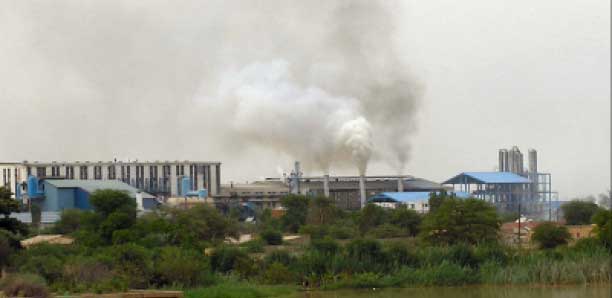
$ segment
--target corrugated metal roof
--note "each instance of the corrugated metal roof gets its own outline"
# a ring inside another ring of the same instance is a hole
[[[531,183],[529,179],[514,173],[508,172],[464,172],[444,182],[443,184],[463,184],[467,181],[468,183],[481,184],[526,184]]]
[[[403,203],[412,202],[416,202],[427,201],[430,196],[430,192],[383,192],[369,199],[369,201],[374,202],[391,201]],[[466,192],[454,192],[455,196],[461,198],[467,198],[471,196]]]
[[[48,179],[44,181],[58,188],[80,188],[90,193],[96,192],[96,190],[106,189],[121,190],[126,191],[131,195],[129,196],[135,197],[137,192],[140,190],[130,185],[117,180],[66,180],[60,179],[56,180]],[[150,199],[155,199],[155,196],[142,191],[143,198]]]

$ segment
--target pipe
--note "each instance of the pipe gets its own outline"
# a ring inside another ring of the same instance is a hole
[[[365,177],[362,175],[361,175],[359,180],[360,196],[361,208],[364,208],[366,204],[366,192],[365,181]]]
[[[398,188],[397,186],[398,189],[398,192],[404,192],[404,183],[403,185],[404,180],[401,178],[400,177],[397,181],[398,185],[397,184]]]
[[[329,183],[329,175],[324,175],[323,187],[324,189],[324,196],[328,198],[329,198],[330,194]]]

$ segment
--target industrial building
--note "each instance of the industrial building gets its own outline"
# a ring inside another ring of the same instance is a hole
[[[369,176],[334,176],[330,175],[316,176],[304,176],[301,172],[299,162],[296,162],[294,170],[290,174],[280,178],[271,178],[247,184],[230,184],[222,185],[220,194],[213,196],[217,204],[229,205],[233,202],[250,203],[256,208],[273,208],[280,207],[280,199],[290,193],[314,196],[326,196],[335,201],[337,207],[346,210],[354,210],[359,209],[367,203],[367,198],[383,192],[428,192],[447,189],[440,184],[427,180],[407,175]]]
[[[383,192],[371,197],[368,201],[384,208],[389,208],[394,209],[399,205],[403,205],[407,208],[415,211],[419,213],[428,213],[430,208],[429,204],[429,200],[431,192]],[[465,192],[451,192],[449,195],[459,198],[466,198],[470,197],[469,193]]]
[[[523,154],[515,145],[510,150],[504,149],[499,150],[498,158],[499,166],[497,172],[463,172],[447,180],[443,184],[452,186],[453,190],[469,192],[471,196],[485,200],[496,205],[499,210],[510,212],[518,212],[525,214],[550,217],[552,198],[557,193],[552,191],[551,174],[538,171],[537,158],[537,151],[533,149],[528,150],[528,166],[525,170]]]
[[[0,168],[2,181],[0,185],[8,187],[13,193],[18,194],[28,176],[32,175],[42,179],[92,180],[99,181],[117,180],[130,185],[142,191],[152,194],[161,199],[180,195],[182,186],[181,177],[190,177],[190,189],[207,189],[212,195],[219,194],[221,182],[221,162],[187,161],[116,161],[92,162],[87,161],[83,162],[30,162],[26,161],[18,162],[0,163]]]
[[[39,206],[41,210],[41,222],[44,224],[49,224],[59,220],[61,212],[68,209],[93,210],[90,199],[91,194],[98,190],[107,189],[123,191],[125,192],[136,201],[137,209],[141,211],[151,210],[155,208],[160,204],[155,196],[139,190],[125,183],[115,180],[77,180],[55,179],[39,179],[34,176],[29,176],[27,180],[27,187],[24,193],[19,193],[18,187],[18,196],[26,200],[28,205],[35,204]],[[24,222],[30,223],[32,220],[30,211],[29,212],[13,213],[10,216]]]

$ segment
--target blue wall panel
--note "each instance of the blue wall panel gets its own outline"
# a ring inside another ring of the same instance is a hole
[[[89,193],[79,188],[78,188],[76,189],[75,190],[75,207],[79,209],[85,210],[89,210],[93,209],[90,203],[89,198]]]

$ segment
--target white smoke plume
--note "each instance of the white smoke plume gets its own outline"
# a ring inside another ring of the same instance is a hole
[[[144,159],[217,159],[225,163],[243,155],[243,160],[252,159],[255,145],[272,159],[280,152],[313,164],[325,171],[332,167],[357,167],[364,173],[369,160],[387,161],[401,170],[409,159],[411,136],[416,128],[414,119],[423,88],[411,75],[395,45],[400,0],[260,1],[171,1],[167,0],[131,1],[114,0],[91,2],[60,0],[49,2],[6,0],[0,10],[0,81],[0,106],[5,112],[3,122],[13,126],[0,131],[0,140],[10,140],[10,146],[0,146],[0,158],[7,160],[106,160],[122,156]]]
[[[332,160],[337,164],[343,165],[348,161],[354,161],[359,169],[364,172],[372,151],[371,126],[362,115],[360,102],[352,98],[335,97],[317,87],[304,87],[296,84],[290,71],[289,62],[282,60],[277,60],[264,63],[253,63],[237,71],[228,71],[222,76],[217,94],[211,97],[203,96],[200,103],[221,115],[229,115],[226,119],[233,130],[244,141],[279,149],[303,161],[316,163],[321,170],[328,172]]]

